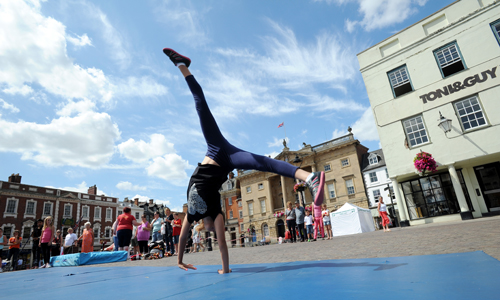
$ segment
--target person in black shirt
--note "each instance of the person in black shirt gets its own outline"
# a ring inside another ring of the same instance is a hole
[[[41,252],[41,247],[39,246],[39,242],[42,234],[43,220],[39,219],[35,225],[34,224],[31,236],[33,240],[32,252],[33,254],[33,264],[32,268],[36,269],[38,266],[40,260]]]
[[[166,207],[165,210],[165,220],[164,218],[165,226],[165,237],[166,251],[171,253],[173,255],[175,252],[175,248],[172,240],[173,228],[171,224],[171,223],[174,219],[173,215],[168,207]]]

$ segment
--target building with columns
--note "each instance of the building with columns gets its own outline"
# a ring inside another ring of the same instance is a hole
[[[62,236],[66,235],[68,228],[74,227],[81,218],[81,222],[75,233],[80,236],[86,221],[91,222],[94,232],[96,250],[100,245],[101,237],[107,240],[111,238],[111,227],[117,215],[119,208],[118,198],[102,195],[97,195],[97,186],[90,186],[87,193],[82,193],[51,188],[29,185],[21,183],[21,175],[13,174],[9,177],[8,182],[0,181],[0,225],[7,237],[11,236],[14,230],[18,230],[23,238],[23,245],[29,240],[24,248],[23,255],[25,263],[31,259],[30,255],[33,243],[30,239],[31,231],[37,220],[52,216],[56,229],[62,229]]]
[[[367,153],[368,149],[355,139],[349,127],[349,134],[314,146],[305,144],[301,150],[293,151],[286,147],[275,158],[295,165],[306,171],[312,172],[317,171],[325,171],[325,201],[330,211],[334,211],[345,203],[349,202],[361,207],[368,208],[368,203],[362,176],[360,163],[363,154]],[[241,230],[248,235],[254,232],[257,241],[266,236],[273,238],[283,237],[285,232],[285,216],[278,218],[274,217],[275,212],[284,211],[288,201],[294,202],[298,201],[302,204],[309,205],[313,202],[309,190],[307,190],[300,194],[295,194],[293,188],[297,180],[271,173],[252,170],[248,171],[238,170],[238,179],[240,184],[243,221],[239,223]]]
[[[400,218],[403,225],[413,225],[454,220],[464,220],[500,213],[500,139],[500,100],[500,78],[498,68],[500,64],[500,2],[492,0],[460,0],[447,6],[358,54],[361,71],[365,83],[395,194]],[[420,151],[430,153],[438,164],[437,173],[416,174],[413,160]]]

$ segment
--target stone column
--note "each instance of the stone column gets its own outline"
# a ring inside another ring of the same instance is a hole
[[[312,172],[316,172],[316,164],[312,164],[311,166]]]
[[[407,213],[406,205],[404,205],[404,200],[401,195],[399,188],[399,185],[396,178],[390,178],[393,186],[394,193],[396,198],[396,202],[398,206],[398,212],[399,214],[401,227],[405,227],[410,226],[409,221],[409,219]]]
[[[280,176],[282,190],[283,200],[283,207],[286,208],[287,199],[286,182],[286,178],[284,176]]]
[[[461,213],[460,213],[462,220],[474,219],[473,218],[472,212],[470,212],[467,204],[465,196],[462,189],[458,175],[455,168],[453,164],[449,164],[448,167],[449,172],[453,186],[460,208]]]
[[[57,226],[58,220],[59,211],[60,201],[58,200],[56,200],[56,203],[54,212],[54,216],[53,220],[54,218],[53,224],[54,222],[54,226],[57,230],[58,224]]]

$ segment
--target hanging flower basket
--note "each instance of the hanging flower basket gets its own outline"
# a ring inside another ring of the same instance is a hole
[[[275,212],[274,215],[275,218],[279,218],[283,216],[285,213],[282,211],[277,211],[279,212]]]
[[[425,152],[421,151],[422,152],[418,153],[414,159],[414,165],[416,169],[416,171],[415,172],[421,176],[424,176],[426,172],[435,172],[437,168],[437,164],[430,153]]]
[[[305,205],[305,210],[311,212],[312,210],[312,205],[307,205],[306,207]]]
[[[294,191],[295,193],[303,191],[307,188],[307,186],[305,182],[301,181],[301,182],[295,184],[294,187]]]

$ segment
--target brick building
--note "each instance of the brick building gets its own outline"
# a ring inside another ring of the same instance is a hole
[[[14,230],[19,230],[24,242],[30,239],[31,231],[37,220],[52,216],[54,220],[54,224],[57,229],[63,229],[63,237],[66,233],[68,228],[74,227],[80,218],[82,219],[81,226],[76,229],[76,234],[80,235],[84,228],[83,224],[87,221],[91,222],[95,237],[95,247],[99,247],[101,238],[109,239],[111,235],[111,226],[116,218],[119,207],[118,198],[102,195],[97,195],[97,189],[96,185],[89,187],[88,194],[51,188],[22,184],[20,174],[13,174],[8,178],[8,182],[0,181],[0,225],[6,236],[10,237]],[[32,245],[31,239],[26,245],[21,255],[25,261],[29,261]]]

